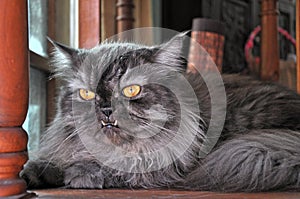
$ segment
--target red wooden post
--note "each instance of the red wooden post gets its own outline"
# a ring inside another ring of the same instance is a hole
[[[100,22],[101,12],[101,1],[99,0],[80,0],[79,3],[79,47],[84,48],[89,48],[93,47],[98,44],[101,40],[101,26]]]
[[[27,5],[26,1],[12,0],[0,0],[0,57],[0,142],[0,196],[24,195],[26,191],[26,182],[19,178],[19,173],[22,169],[23,165],[28,159],[26,150],[27,140],[27,135],[21,126],[25,120],[28,104],[28,47],[27,24]]]
[[[260,72],[262,80],[270,80],[277,81],[279,78],[279,59],[278,36],[278,31],[277,33],[278,25],[278,18],[277,20],[278,11],[277,6],[278,8],[277,0],[261,0],[261,22],[262,26],[261,39],[262,37],[261,46],[261,68]]]

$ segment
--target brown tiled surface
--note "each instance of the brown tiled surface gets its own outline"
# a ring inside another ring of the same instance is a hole
[[[118,189],[102,190],[82,190],[78,189],[74,190],[70,189],[48,189],[46,190],[39,190],[33,191],[38,195],[38,199],[86,199],[91,198],[98,199],[96,198],[103,199],[101,198],[110,199],[144,199],[148,198],[169,199],[197,198],[206,199],[300,199],[300,192],[298,193],[293,192],[289,193],[282,192],[262,193],[219,193],[205,192],[189,191],[167,190],[122,190]]]

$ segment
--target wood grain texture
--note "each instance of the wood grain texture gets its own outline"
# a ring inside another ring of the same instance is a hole
[[[4,128],[0,128],[0,153],[5,153],[16,152],[25,151],[27,147],[28,136],[27,135],[25,131],[21,128],[17,127],[6,128],[2,127]]]
[[[3,126],[7,127],[12,126],[20,126],[24,121],[26,115],[28,103],[28,60],[27,15],[27,8],[26,1],[12,0],[0,0],[0,31],[1,29],[0,40],[1,45],[0,48],[0,88],[0,127]]]
[[[19,153],[13,152],[15,153],[0,153],[0,197],[3,196],[8,196],[20,194],[24,193],[26,190],[26,184],[24,180],[19,178],[19,174],[28,158],[28,157],[26,152],[17,152]]]
[[[14,178],[18,178],[18,174],[27,160],[28,159],[27,154],[27,152],[15,152],[13,153],[1,153],[0,156],[0,179],[1,179],[5,180]],[[3,178],[7,178],[7,179],[3,179]],[[1,184],[0,187],[2,186]]]
[[[100,15],[101,7],[101,1],[99,0],[80,0],[79,3],[79,47],[84,48],[91,48],[98,44],[101,40],[101,26],[100,21],[101,13]]]
[[[85,198],[104,199],[121,199],[125,198],[130,199],[146,199],[152,198],[175,199],[190,199],[194,198],[209,199],[262,199],[300,199],[300,193],[286,193],[282,192],[264,193],[217,193],[209,192],[191,191],[169,190],[122,190],[118,189],[100,190],[84,190],[76,189],[78,190],[55,189],[49,190],[38,190],[34,191],[40,196],[37,198],[44,199],[52,199],[56,198],[65,199],[80,199]]]
[[[11,0],[0,0],[0,28],[1,32],[0,37],[0,119],[0,196],[11,196],[15,197],[20,195],[25,196],[26,194],[26,185],[25,181],[19,178],[19,174],[28,158],[26,150],[27,140],[26,132],[21,127],[21,126],[25,119],[27,111],[29,86],[28,79],[28,46],[27,23],[27,1]]]
[[[269,80],[278,81],[279,77],[279,56],[278,39],[278,35],[277,31],[278,27],[278,5],[277,0],[261,0],[261,23],[262,27],[261,36],[261,66],[260,73],[261,79],[265,80]]]
[[[117,0],[117,18],[116,16],[117,24],[117,32],[120,33],[133,28],[134,26],[134,19],[133,10],[135,6],[133,0]]]
[[[101,21],[102,25],[101,32],[101,37],[102,41],[115,35],[116,33],[116,5],[115,1],[107,0],[101,0]]]
[[[134,4],[135,8],[133,11],[134,17],[134,27],[137,28],[145,27],[149,27],[153,26],[152,7],[152,0],[134,0]]]
[[[296,49],[297,53],[296,51],[297,61],[297,90],[299,94],[300,92],[300,0],[297,0],[296,3]]]
[[[47,33],[48,37],[52,39],[52,40],[56,40],[56,28],[55,24],[56,14],[56,0],[48,0],[47,9],[47,17],[48,15],[47,22],[48,28]],[[53,48],[53,46],[49,41],[47,46],[48,54],[48,55],[52,52]]]
[[[25,193],[26,188],[26,184],[24,180],[18,179],[13,179],[1,180],[0,178],[0,197],[3,196],[11,196],[18,195],[24,193]]]

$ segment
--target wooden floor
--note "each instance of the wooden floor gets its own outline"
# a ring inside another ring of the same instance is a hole
[[[236,193],[232,194],[228,193],[218,193],[206,192],[188,191],[166,190],[122,190],[118,189],[102,190],[83,190],[79,189],[75,190],[69,189],[49,189],[45,190],[39,190],[31,191],[37,194],[37,199],[90,199],[88,198],[97,199],[125,199],[144,199],[148,198],[159,199],[187,199],[191,198],[212,199],[300,199],[300,192],[298,193],[293,192],[289,193],[282,192],[264,193]]]

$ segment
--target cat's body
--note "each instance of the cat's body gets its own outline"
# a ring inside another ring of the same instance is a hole
[[[75,188],[115,188],[119,187],[142,188],[151,188],[164,187],[200,190],[229,191],[262,191],[280,189],[300,189],[300,96],[294,92],[271,83],[265,83],[237,75],[224,75],[223,79],[227,98],[226,115],[225,124],[217,144],[207,156],[201,158],[199,154],[211,117],[211,97],[202,76],[182,73],[193,89],[198,103],[194,105],[185,95],[184,89],[173,87],[178,79],[177,73],[182,70],[182,62],[177,58],[180,56],[181,42],[177,37],[162,47],[147,47],[130,44],[105,44],[89,51],[76,51],[60,46],[55,47],[62,58],[56,59],[57,75],[65,81],[58,104],[58,114],[44,136],[39,154],[39,158],[28,162],[22,174],[31,187],[64,186]],[[141,90],[131,98],[124,98],[125,88],[131,85],[141,85]],[[166,148],[165,152],[158,152],[158,157],[143,156],[143,153],[152,152],[168,144],[171,140],[175,140],[174,147]],[[90,90],[97,95],[87,100],[79,99],[78,94],[80,89]],[[113,152],[110,144],[123,150],[122,154],[134,153],[131,159],[125,159],[118,153]],[[185,141],[185,135],[176,140],[176,131],[187,134],[186,140],[193,134],[192,141]],[[167,89],[158,81],[165,78],[169,85]],[[120,112],[124,106],[129,114],[124,117]],[[194,115],[194,107],[199,107],[200,115]],[[142,126],[149,121],[149,115],[154,115],[152,123]],[[101,142],[90,140],[89,136],[101,140]],[[102,161],[106,153],[111,157]],[[96,157],[94,149],[101,155]],[[189,121],[197,121],[197,126]],[[153,136],[151,131],[157,131]],[[223,87],[217,83],[216,87]],[[139,133],[147,137],[140,137]],[[185,149],[182,153],[178,149]],[[132,120],[133,124],[126,123]],[[184,110],[177,107],[185,107]]]

